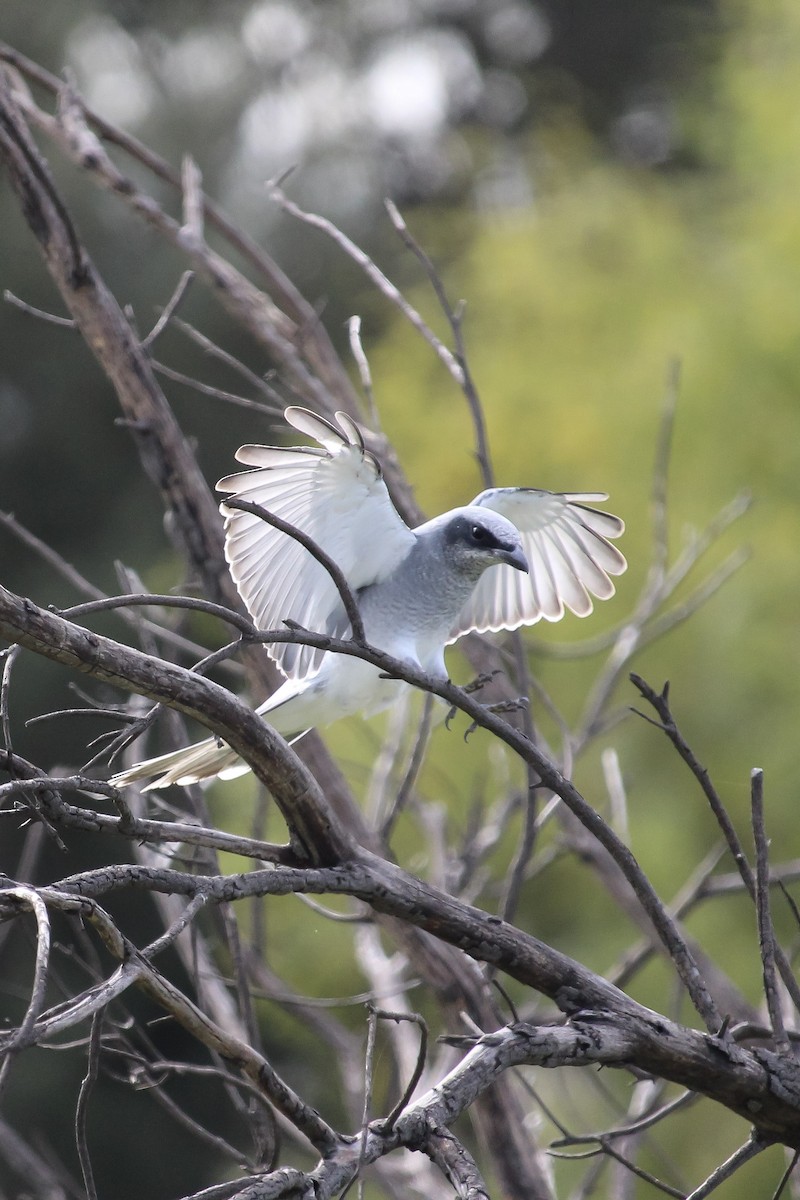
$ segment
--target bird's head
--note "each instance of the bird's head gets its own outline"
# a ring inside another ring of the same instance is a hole
[[[445,553],[454,565],[464,573],[477,576],[490,566],[505,564],[524,572],[528,572],[528,563],[522,548],[522,539],[516,526],[500,514],[475,506],[468,506],[452,512],[443,531],[444,535]]]

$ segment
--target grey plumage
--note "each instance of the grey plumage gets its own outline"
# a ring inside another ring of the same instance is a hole
[[[497,631],[562,617],[566,608],[583,617],[592,611],[592,596],[605,600],[615,593],[612,578],[625,570],[626,560],[610,542],[625,530],[622,520],[594,507],[606,494],[561,494],[525,488],[501,488],[484,491],[467,506],[447,512],[411,531],[394,508],[376,460],[366,449],[360,429],[346,414],[336,413],[337,427],[310,411],[292,406],[284,413],[289,424],[317,441],[321,448],[242,446],[236,458],[251,469],[220,480],[218,490],[255,502],[309,535],[339,566],[357,598],[368,642],[439,677],[446,677],[444,647],[469,631]],[[289,618],[308,629],[342,636],[349,630],[341,598],[328,572],[306,549],[253,514],[227,508],[223,500],[227,557],[233,579],[257,627],[276,630]],[[380,670],[359,659],[285,643],[267,646],[287,680],[258,710],[287,738],[353,713],[369,714],[389,705],[407,684],[380,678]],[[114,777],[117,786],[148,779],[150,788],[237,775],[248,769],[230,748],[214,739],[140,763]]]

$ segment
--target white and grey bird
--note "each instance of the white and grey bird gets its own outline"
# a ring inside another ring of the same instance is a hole
[[[468,632],[512,630],[541,620],[558,621],[567,609],[582,617],[592,613],[592,596],[606,600],[615,593],[612,578],[626,570],[626,560],[610,540],[623,534],[623,520],[593,506],[605,493],[562,494],[524,487],[488,489],[465,507],[456,508],[411,530],[393,506],[377,460],[366,448],[362,432],[348,415],[338,411],[335,425],[304,408],[289,407],[284,416],[292,427],[316,441],[320,448],[243,445],[235,457],[250,469],[221,479],[217,490],[259,505],[308,535],[338,565],[356,598],[368,643],[439,678],[446,678],[444,647]],[[237,588],[258,629],[279,629],[288,619],[310,631],[346,637],[349,627],[341,597],[328,571],[299,542],[251,513],[227,508],[223,500],[226,557]],[[369,715],[391,704],[408,684],[381,677],[380,669],[358,658],[282,642],[267,649],[287,679],[258,710],[284,736],[291,737],[355,713]],[[119,786],[146,779],[151,789],[236,775],[248,769],[230,747],[213,738],[135,765],[112,779]]]

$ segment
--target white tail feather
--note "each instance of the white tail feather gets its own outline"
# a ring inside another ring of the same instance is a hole
[[[110,783],[116,787],[124,787],[136,782],[148,781],[143,791],[164,788],[173,784],[186,785],[208,780],[222,774],[226,779],[245,772],[249,769],[230,747],[213,737],[193,746],[165,754],[136,764],[112,777]]]

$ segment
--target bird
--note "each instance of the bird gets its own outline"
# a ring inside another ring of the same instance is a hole
[[[367,643],[442,680],[447,679],[445,648],[468,632],[497,632],[561,618],[567,609],[581,618],[593,612],[592,597],[605,601],[615,593],[613,578],[626,570],[626,559],[612,542],[625,531],[622,519],[594,506],[608,499],[606,493],[557,493],[529,487],[491,487],[470,501],[411,529],[394,506],[377,457],[367,448],[363,432],[347,412],[336,412],[333,422],[305,408],[290,405],[283,414],[288,425],[317,444],[287,446],[243,445],[234,457],[248,469],[225,477],[216,484],[220,494],[254,503],[305,534],[336,563],[356,600]],[[234,583],[256,627],[267,631],[289,623],[333,637],[346,637],[351,630],[342,597],[329,571],[297,540],[252,513],[227,507],[223,498],[225,554]],[[286,679],[257,710],[287,740],[351,714],[369,715],[391,705],[410,684],[382,676],[380,668],[360,658],[291,642],[267,643],[267,650]],[[112,777],[114,786],[145,783],[144,790],[234,777],[250,769],[227,744],[214,738],[137,763]]]

